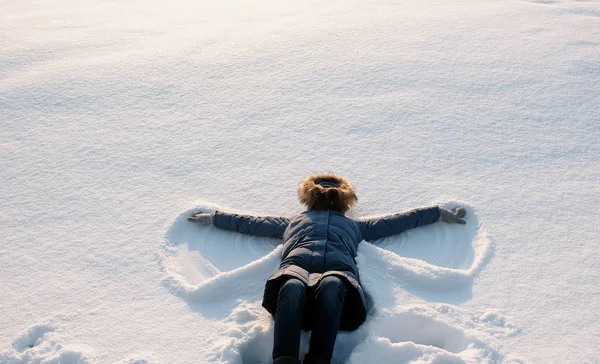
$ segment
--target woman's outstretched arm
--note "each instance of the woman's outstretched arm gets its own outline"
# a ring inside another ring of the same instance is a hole
[[[458,208],[453,211],[448,210],[439,206],[433,206],[431,207],[419,208],[400,213],[379,218],[357,221],[364,240],[371,241],[381,238],[400,233],[410,229],[434,223],[440,220],[453,223],[465,224],[465,221],[459,218],[466,216],[465,208]]]
[[[260,217],[245,215],[227,213],[219,211],[215,211],[214,213],[198,212],[189,217],[188,221],[195,222],[206,225],[213,225],[221,229],[228,230],[251,235],[278,238],[282,238],[283,234],[289,223],[289,219],[284,217]]]

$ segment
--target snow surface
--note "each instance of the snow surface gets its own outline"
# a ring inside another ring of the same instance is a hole
[[[263,283],[279,260],[278,241],[238,235],[191,224],[184,219],[197,208],[289,216],[302,210],[296,199],[296,184],[309,173],[328,171],[344,174],[355,184],[360,202],[352,212],[354,218],[387,214],[433,203],[468,206],[467,226],[434,224],[371,244],[361,243],[358,259],[361,278],[375,307],[359,331],[339,334],[333,363],[600,363],[600,53],[600,2],[563,0],[368,1],[135,1],[0,1],[0,232],[4,238],[0,254],[0,363],[269,363],[273,321],[260,306]],[[302,351],[307,351],[308,334],[303,336]]]

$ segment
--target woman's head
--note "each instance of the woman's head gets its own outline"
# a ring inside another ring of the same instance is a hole
[[[332,174],[317,174],[306,177],[300,184],[298,192],[300,201],[306,205],[309,209],[324,210],[336,210],[345,214],[353,204],[357,202],[357,198],[349,181],[343,177]]]

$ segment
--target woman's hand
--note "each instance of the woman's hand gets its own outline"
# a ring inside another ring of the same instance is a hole
[[[462,207],[458,206],[452,210],[448,210],[442,207],[438,207],[440,214],[440,219],[446,222],[451,223],[466,224],[466,220],[460,219],[466,215],[466,210]]]
[[[203,225],[212,225],[213,223],[214,213],[199,212],[195,212],[193,215],[187,218],[188,221],[195,222],[199,223]]]

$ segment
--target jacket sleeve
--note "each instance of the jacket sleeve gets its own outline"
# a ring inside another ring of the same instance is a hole
[[[233,214],[217,211],[216,211],[214,216],[213,225],[221,229],[228,230],[251,235],[278,238],[282,238],[283,234],[289,223],[289,219],[284,217],[258,217],[245,215]]]
[[[440,217],[438,206],[431,206],[433,207],[420,208],[380,218],[365,220],[361,221],[357,221],[363,239],[367,241],[372,241],[381,238],[400,233],[410,229],[434,223],[438,221]]]

